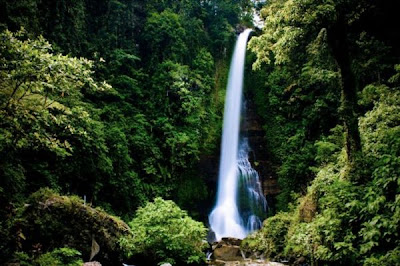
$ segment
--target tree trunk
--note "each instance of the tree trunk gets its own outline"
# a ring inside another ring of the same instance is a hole
[[[346,150],[348,158],[348,162],[352,165],[355,161],[357,152],[361,151],[361,144],[358,126],[358,118],[356,110],[357,108],[357,90],[355,78],[351,68],[351,63],[346,31],[346,26],[345,22],[338,22],[328,33],[328,41],[331,48],[338,67],[341,79],[340,81],[341,91],[341,99],[340,114],[342,119],[343,119],[346,137]]]

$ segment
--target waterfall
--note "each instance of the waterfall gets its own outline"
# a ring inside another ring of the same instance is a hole
[[[250,151],[250,147],[247,138],[242,138],[241,143],[239,147],[238,162],[238,166],[239,172],[238,174],[240,178],[239,182],[240,186],[238,191],[242,193],[239,194],[239,207],[242,219],[244,220],[246,227],[246,231],[249,233],[262,227],[262,220],[259,218],[264,216],[267,209],[267,202],[264,196],[261,188],[261,184],[259,176],[256,170],[252,168],[248,155]]]
[[[239,143],[239,131],[242,100],[242,95],[244,64],[247,40],[251,30],[247,29],[239,35],[234,51],[231,63],[228,82],[224,113],[223,129],[218,184],[218,188],[216,205],[209,216],[210,227],[214,231],[217,241],[224,237],[233,237],[242,239],[250,232],[261,227],[261,221],[255,212],[259,199],[264,202],[260,204],[266,207],[266,202],[261,190],[258,174],[248,174],[256,172],[251,166],[248,157],[249,148],[247,139],[242,140],[240,151],[238,153]],[[240,201],[245,202],[243,212],[238,206],[238,194],[245,195]],[[255,177],[258,180],[250,180]]]

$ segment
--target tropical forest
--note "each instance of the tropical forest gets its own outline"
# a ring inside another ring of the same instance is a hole
[[[148,266],[201,265],[328,266],[332,265],[400,266],[400,33],[397,0],[0,0],[0,265],[11,266]]]

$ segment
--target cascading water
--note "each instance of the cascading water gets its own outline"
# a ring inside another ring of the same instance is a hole
[[[265,213],[266,202],[261,190],[258,174],[249,174],[255,172],[251,167],[248,157],[249,148],[247,140],[242,143],[238,158],[239,131],[242,100],[242,95],[244,64],[247,40],[251,31],[247,29],[239,35],[235,48],[230,68],[225,105],[219,174],[218,189],[216,205],[210,214],[209,221],[211,228],[214,232],[217,240],[219,240],[223,237],[233,237],[242,239],[250,232],[261,227],[261,221],[254,210],[261,198]],[[238,204],[238,192],[246,198],[240,200],[246,202],[246,207],[242,217],[240,214]],[[241,175],[243,178],[243,182],[238,182]],[[239,183],[240,183],[243,190],[239,191]],[[254,178],[258,180],[250,180]]]
[[[250,147],[248,142],[248,138],[242,138],[239,148],[238,159],[238,165],[240,181],[239,194],[239,209],[247,231],[249,233],[262,227],[262,220],[259,218],[265,215],[267,208],[267,202],[263,194],[259,176],[256,170],[251,165],[249,158]]]

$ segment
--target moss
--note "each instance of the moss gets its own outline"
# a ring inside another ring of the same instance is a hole
[[[309,193],[300,200],[300,204],[298,208],[299,210],[298,209],[299,220],[303,222],[311,222],[315,216],[317,211],[317,204],[314,193]]]
[[[49,189],[41,189],[30,196],[27,203],[17,211],[17,215],[13,227],[14,232],[18,232],[17,236],[15,240],[19,251],[23,251],[33,255],[41,254],[56,248],[69,247],[76,249],[83,255],[83,258],[90,258],[92,238],[100,245],[100,252],[95,258],[105,264],[114,264],[120,262],[122,253],[118,244],[120,236],[129,235],[131,231],[128,225],[118,218],[110,215],[98,208],[94,208],[88,204],[86,204],[79,198],[75,196],[62,196]]]

